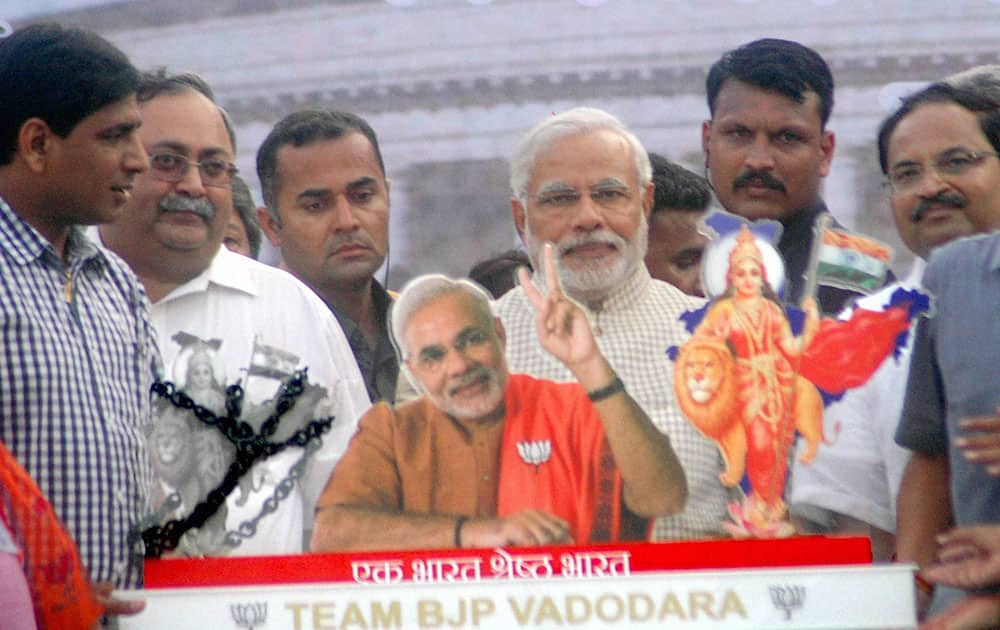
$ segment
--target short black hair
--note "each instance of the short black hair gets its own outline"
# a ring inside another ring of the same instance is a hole
[[[339,138],[350,133],[360,133],[368,139],[372,147],[380,171],[385,177],[385,169],[376,134],[370,125],[361,117],[349,112],[323,109],[309,109],[290,114],[277,123],[262,143],[258,151],[256,161],[258,178],[261,185],[263,200],[273,218],[280,222],[277,206],[277,191],[280,184],[277,180],[277,154],[281,147],[288,145],[299,147],[319,141]]]
[[[777,92],[799,103],[804,102],[807,92],[813,91],[819,96],[821,127],[825,128],[831,114],[834,102],[834,81],[830,68],[822,57],[814,50],[794,41],[769,38],[754,41],[727,52],[710,68],[706,81],[707,100],[710,113],[714,116],[716,98],[726,80],[733,79],[766,90]]]
[[[681,166],[654,152],[648,152],[653,174],[652,179],[655,186],[652,213],[667,209],[694,212],[704,211],[711,202],[712,195],[710,185],[705,178]]]
[[[17,137],[25,121],[31,118],[42,119],[54,133],[61,137],[67,137],[81,121],[108,105],[118,102],[137,92],[140,82],[140,74],[123,52],[95,33],[80,28],[69,28],[53,23],[29,25],[0,40],[0,165],[9,164],[17,149]]]
[[[531,261],[526,252],[520,249],[511,249],[480,261],[473,266],[468,273],[468,278],[474,281],[486,289],[492,295],[494,299],[498,299],[517,285],[516,270],[521,267],[532,269]]]
[[[892,134],[901,121],[919,107],[926,104],[954,104],[964,108],[977,115],[984,135],[992,145],[995,152],[1000,153],[1000,103],[979,93],[954,87],[944,82],[937,82],[902,99],[901,106],[881,123],[878,133],[878,151],[879,163],[883,173],[888,174],[888,144]]]
[[[237,215],[244,226],[252,258],[257,259],[259,254],[262,236],[252,195],[246,182],[236,174],[232,179],[231,187],[232,191],[232,203]]]

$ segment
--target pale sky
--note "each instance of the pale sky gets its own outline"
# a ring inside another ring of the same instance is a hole
[[[38,15],[46,15],[64,10],[77,9],[100,4],[110,4],[121,0],[4,0],[0,9],[0,20],[9,22]]]

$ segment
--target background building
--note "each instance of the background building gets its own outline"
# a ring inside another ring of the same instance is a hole
[[[630,124],[648,148],[701,171],[700,124],[707,116],[703,83],[709,65],[725,50],[764,35],[794,39],[817,49],[832,65],[836,83],[836,104],[830,126],[837,136],[837,148],[825,195],[831,209],[842,222],[897,246],[896,270],[905,272],[911,260],[892,226],[874,145],[876,127],[909,82],[926,82],[979,63],[1000,63],[1000,2],[985,0],[835,0],[787,1],[719,0],[236,0],[136,0],[61,11],[46,17],[97,29],[129,53],[140,67],[196,71],[207,78],[239,127],[239,168],[255,186],[255,149],[277,119],[305,106],[352,110],[368,119],[380,136],[392,188],[390,287],[427,270],[461,275],[477,260],[517,242],[511,223],[506,161],[519,134],[549,113],[584,104],[606,108]],[[31,13],[74,0],[35,1]],[[15,28],[28,20],[22,11],[10,21]]]

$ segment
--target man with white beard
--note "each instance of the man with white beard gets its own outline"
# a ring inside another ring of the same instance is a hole
[[[511,161],[512,217],[537,271],[545,242],[554,243],[559,260],[560,276],[566,293],[586,307],[599,347],[630,392],[660,430],[668,435],[684,469],[690,495],[685,509],[678,515],[657,519],[652,539],[691,539],[724,535],[720,524],[726,515],[727,492],[718,478],[723,466],[716,446],[696,430],[683,416],[673,394],[673,365],[667,350],[682,344],[689,336],[678,316],[704,303],[668,284],[651,278],[643,262],[654,188],[648,155],[636,137],[615,117],[598,109],[578,108],[545,119],[521,138]],[[523,288],[515,288],[497,302],[496,311],[507,331],[507,356],[511,371],[558,381],[572,380],[567,369],[543,350],[535,332],[534,311]],[[534,282],[544,285],[544,279],[536,272]]]

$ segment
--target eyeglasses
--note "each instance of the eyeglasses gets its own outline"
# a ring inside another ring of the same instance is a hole
[[[599,185],[591,189],[587,193],[593,204],[603,211],[619,214],[626,214],[633,210],[632,203],[633,193],[629,187],[622,185]],[[534,197],[535,204],[538,212],[548,215],[566,215],[576,211],[584,194],[572,187],[560,188],[544,192]]]
[[[965,149],[953,149],[940,154],[930,163],[930,168],[942,178],[956,177],[965,174],[988,157],[1000,157],[996,152],[972,151]],[[926,173],[924,166],[916,163],[906,163],[893,168],[888,177],[888,183],[893,193],[903,194],[915,191],[923,180]]]
[[[194,166],[198,168],[203,185],[214,187],[231,187],[232,177],[238,173],[237,167],[233,164],[224,160],[211,158],[196,162],[176,153],[164,152],[150,155],[149,160],[152,175],[158,180],[174,183],[181,181],[189,171],[190,167]]]

